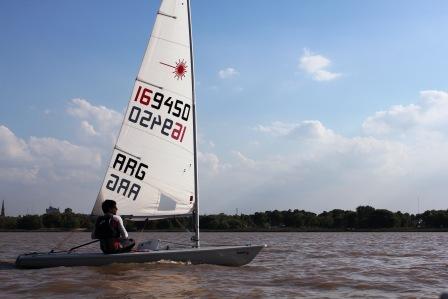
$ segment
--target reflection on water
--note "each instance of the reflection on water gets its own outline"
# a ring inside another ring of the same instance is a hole
[[[268,247],[249,265],[237,268],[208,265],[193,265],[182,263],[165,262],[141,264],[116,264],[99,267],[64,267],[35,270],[19,270],[12,267],[18,253],[37,251],[49,251],[61,243],[61,248],[67,248],[89,241],[89,233],[0,233],[0,298],[23,298],[45,297],[60,298],[82,297],[93,298],[279,298],[298,298],[302,297],[321,298],[356,298],[363,297],[386,298],[436,298],[444,291],[448,291],[448,254],[445,249],[448,242],[448,233],[202,233],[203,242],[225,244],[267,243]],[[189,235],[182,233],[135,233],[131,235],[138,241],[154,238],[170,240],[176,242],[187,242]],[[81,251],[98,251],[98,244],[92,244]]]

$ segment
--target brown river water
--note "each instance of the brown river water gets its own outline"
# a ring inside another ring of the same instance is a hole
[[[0,298],[185,298],[416,298],[438,298],[442,292],[448,292],[448,233],[201,233],[202,243],[217,244],[254,244],[265,243],[269,245],[250,264],[242,267],[229,267],[166,262],[139,264],[115,264],[98,267],[63,267],[35,270],[20,270],[14,268],[15,257],[20,253],[35,251],[47,251],[61,244],[60,248],[65,249],[90,240],[89,233],[0,233]],[[138,241],[155,238],[177,242],[186,242],[190,236],[186,233],[130,233]],[[98,243],[81,251],[97,251]]]

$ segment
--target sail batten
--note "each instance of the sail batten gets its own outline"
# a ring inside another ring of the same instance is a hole
[[[155,87],[162,90],[165,89],[161,86],[159,86],[145,81],[139,78],[136,78],[136,81],[149,85],[153,87]]]
[[[102,214],[101,203],[108,198],[117,201],[120,215],[132,215],[143,218],[153,218],[173,217],[177,215],[192,215],[197,195],[195,186],[196,174],[194,135],[194,120],[193,85],[191,42],[189,31],[188,4],[187,0],[163,0],[156,19],[128,104],[124,118],[103,183],[94,206],[92,213],[96,215]]]
[[[177,19],[177,17],[172,15],[170,15],[160,11],[158,11],[158,14],[164,16],[169,17],[175,19]]]
[[[122,149],[117,146],[115,146],[114,149],[115,149],[122,152],[127,154],[139,160],[142,158],[138,156],[126,151]]]
[[[181,43],[175,42],[177,41],[170,40],[160,37],[156,36],[152,36],[152,38],[153,38],[161,40],[175,44],[182,46],[186,48],[188,48],[188,45],[186,45]]]

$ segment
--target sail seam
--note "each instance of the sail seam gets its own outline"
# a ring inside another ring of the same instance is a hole
[[[170,89],[166,89],[165,87],[165,90],[177,95],[188,99],[191,100],[193,99],[189,97],[181,94]]]
[[[135,155],[122,149],[117,146],[113,147],[116,149],[117,149],[117,150],[129,155],[134,157],[135,158],[139,160],[141,160],[141,157]]]
[[[172,93],[177,95],[191,100],[191,98],[169,89],[165,89],[164,87],[151,83],[150,83],[146,81],[141,79],[142,78],[137,77],[135,80],[145,84],[147,84],[154,87],[158,88],[162,90],[166,90]]]
[[[168,42],[179,45],[184,47],[189,48],[189,46],[182,43],[181,43],[174,41],[163,38],[152,34],[151,37],[153,37],[153,38],[162,40]]]
[[[138,81],[142,83],[148,84],[148,85],[161,89],[161,90],[165,89],[161,86],[154,84],[148,82],[139,78],[138,76],[136,79],[136,81]]]
[[[193,99],[189,97],[179,93],[170,89],[167,89],[158,85],[150,83],[137,77],[135,80],[142,83],[147,84],[154,87],[158,88],[162,90],[165,90],[176,95],[187,99],[191,100]]]
[[[177,19],[177,17],[163,12],[159,10],[157,13],[157,14],[168,17],[175,19]]]

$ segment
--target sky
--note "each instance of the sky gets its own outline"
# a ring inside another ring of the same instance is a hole
[[[251,213],[255,211],[297,209],[320,212],[337,208],[352,210],[361,205],[415,213],[430,209],[446,209],[448,201],[448,38],[448,1],[326,1],[192,0],[192,8],[198,124],[199,193],[201,213]],[[160,1],[111,1],[1,0],[0,5],[0,200],[5,200],[6,213],[10,215],[33,213],[42,214],[49,205],[64,209],[69,207],[78,212],[89,213],[98,193],[121,121],[153,24]]]

